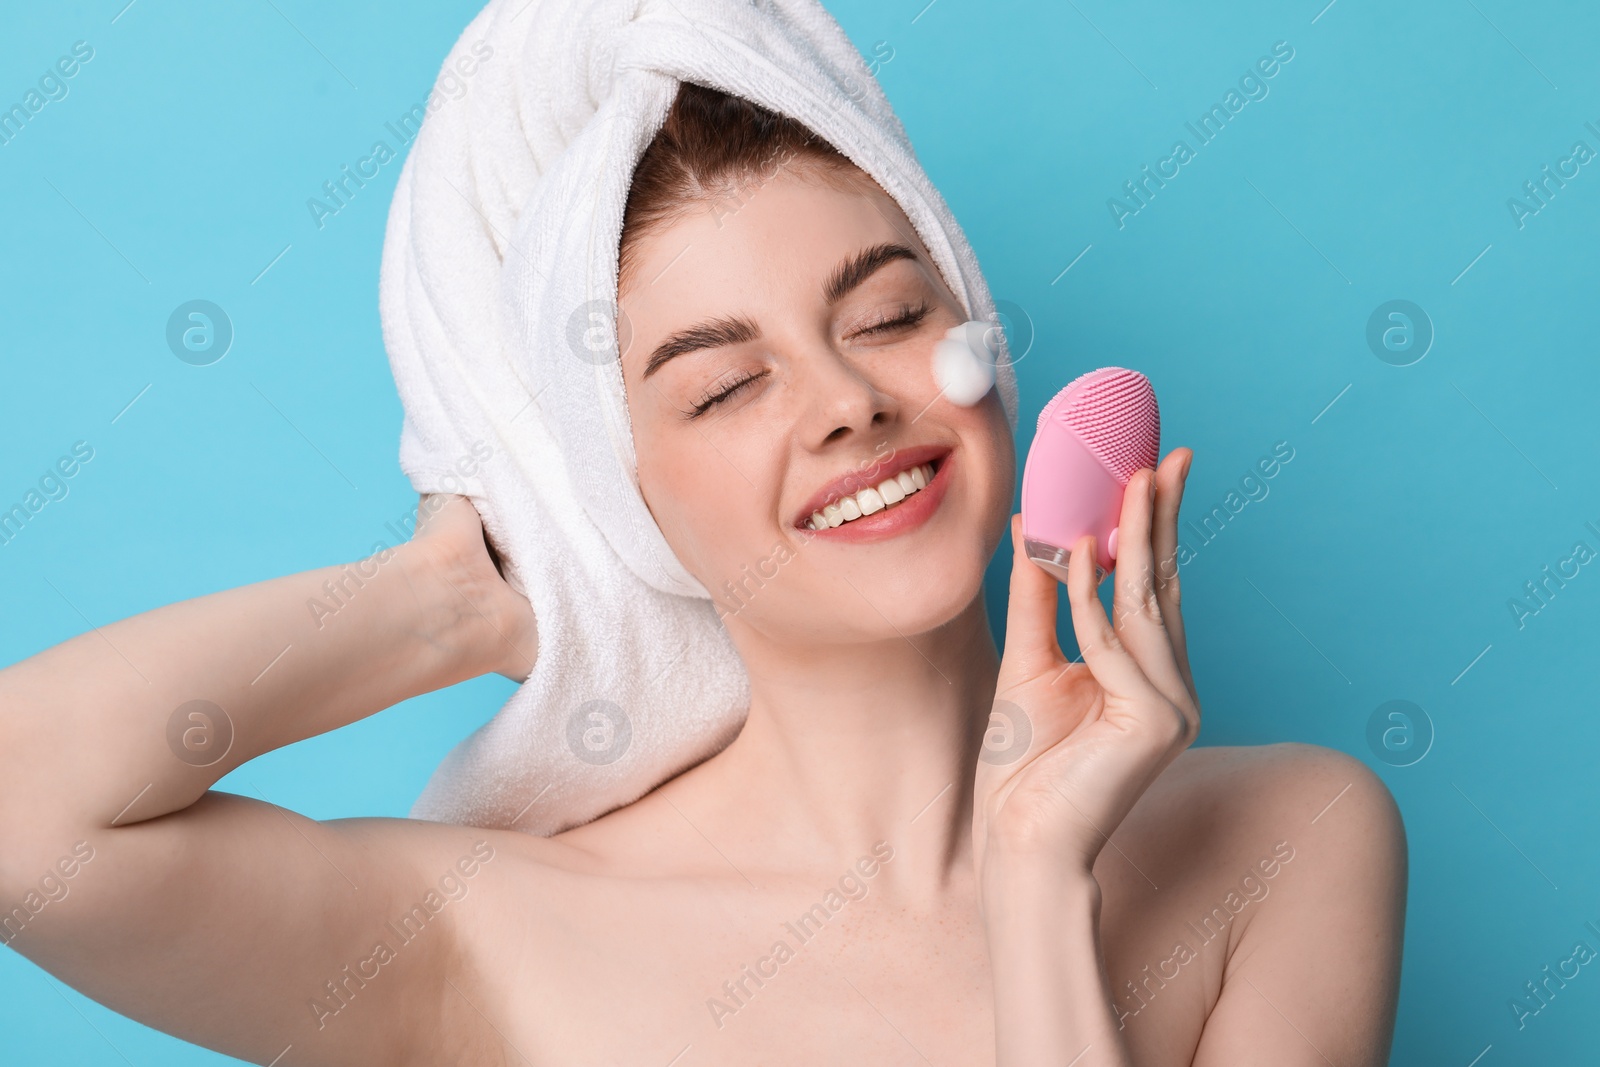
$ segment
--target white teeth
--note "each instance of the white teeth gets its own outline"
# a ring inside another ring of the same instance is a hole
[[[815,530],[836,527],[852,520],[874,513],[899,502],[926,487],[934,476],[931,464],[923,464],[901,472],[851,496],[843,497],[812,514],[806,525]]]

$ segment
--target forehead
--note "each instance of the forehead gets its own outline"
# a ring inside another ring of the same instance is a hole
[[[900,207],[868,178],[844,186],[801,169],[781,171],[763,182],[752,182],[717,199],[693,205],[680,217],[646,233],[633,246],[629,276],[618,297],[637,329],[665,319],[687,319],[698,312],[719,313],[736,301],[747,306],[778,298],[790,299],[802,287],[820,294],[822,280],[847,255],[873,243],[897,241],[927,255]]]

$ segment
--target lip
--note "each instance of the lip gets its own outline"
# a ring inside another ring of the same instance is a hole
[[[925,445],[897,450],[889,457],[867,471],[854,472],[831,483],[812,497],[794,525],[810,536],[843,542],[867,543],[896,537],[923,524],[939,506],[951,480],[954,455],[951,446]],[[869,515],[818,532],[805,525],[813,512],[821,510],[823,504],[880,483],[889,477],[924,463],[934,463],[934,475],[927,486],[896,504]]]

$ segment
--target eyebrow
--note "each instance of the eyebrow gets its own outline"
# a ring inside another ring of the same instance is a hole
[[[760,336],[759,327],[746,316],[710,319],[670,335],[651,353],[641,376],[647,378],[667,362],[679,355],[698,350],[748,342]],[[919,258],[909,246],[893,242],[884,242],[859,251],[839,264],[824,283],[823,296],[828,305],[835,303],[863,283],[873,274],[888,263],[904,259],[915,261]]]

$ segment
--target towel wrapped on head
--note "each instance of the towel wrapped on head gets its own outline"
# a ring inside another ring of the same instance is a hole
[[[872,177],[902,209],[969,318],[996,318],[974,252],[917,161],[902,127],[859,53],[818,0],[493,0],[468,27],[440,72],[460,93],[436,98],[402,171],[388,220],[379,291],[384,337],[404,412],[400,465],[418,493],[462,493],[472,499],[515,587],[527,593],[537,620],[540,650],[532,674],[496,715],[448,754],[413,807],[412,817],[550,835],[619,808],[720,750],[738,733],[748,707],[749,681],[708,593],[674,556],[640,494],[619,354],[617,295],[619,239],[633,171],[686,81],[718,89],[799,121]],[[1017,406],[1014,374],[1002,350],[998,389],[1014,426]]]

